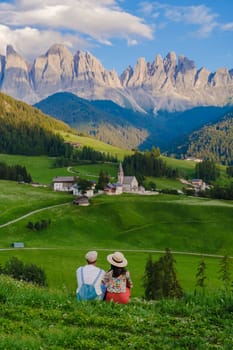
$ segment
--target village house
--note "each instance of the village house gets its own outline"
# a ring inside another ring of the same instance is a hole
[[[105,187],[104,192],[105,193],[109,195],[115,195],[122,194],[122,192],[123,186],[119,183],[114,183],[112,184],[110,183]]]
[[[76,181],[74,176],[58,176],[53,179],[53,187],[54,191],[61,191],[68,192],[72,192],[72,188],[75,182]]]
[[[83,194],[83,193],[80,188],[78,184],[74,184],[72,187],[73,195],[75,196],[79,196]],[[85,196],[90,197],[88,198],[93,197],[94,193],[94,188],[90,188],[92,189],[87,189],[85,192]]]
[[[202,159],[194,157],[188,157],[183,160],[189,161],[193,161],[198,163],[202,162]]]
[[[94,196],[94,191],[96,186],[96,182],[94,181],[92,181],[92,185],[90,189],[86,189],[84,194],[80,188],[80,187],[77,183],[72,186],[73,195],[77,196],[81,196],[81,195],[85,194],[85,196],[89,197],[89,198]]]
[[[78,197],[73,201],[73,205],[74,204],[81,206],[88,206],[90,205],[89,198],[87,196],[83,195]]]
[[[201,179],[192,179],[191,183],[195,190],[200,191],[205,191],[207,187],[206,183]]]

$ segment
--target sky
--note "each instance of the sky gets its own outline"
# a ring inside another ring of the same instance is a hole
[[[35,58],[45,53],[55,43],[65,44],[72,53],[76,53],[78,50],[91,52],[103,65],[108,70],[115,69],[119,75],[129,66],[135,67],[138,58],[143,57],[149,62],[153,62],[158,53],[164,58],[169,52],[174,51],[177,56],[183,55],[194,62],[197,68],[205,67],[213,72],[220,68],[225,67],[229,69],[233,69],[233,0],[227,0],[167,0],[163,1],[145,0],[27,0],[7,0],[0,2],[0,54],[6,55],[6,45],[11,44],[20,55],[32,63]]]

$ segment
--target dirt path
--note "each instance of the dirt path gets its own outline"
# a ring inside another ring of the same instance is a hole
[[[214,254],[202,253],[189,252],[171,251],[172,254],[177,255],[188,255],[202,257],[206,257],[215,258],[220,259],[218,258],[223,258],[223,255]],[[49,247],[51,248],[41,247],[20,248],[14,248],[10,247],[12,248],[0,248],[0,251],[17,250],[15,249],[24,250],[60,250],[64,249],[65,250],[66,248],[57,248]],[[144,253],[155,253],[164,254],[164,250],[134,249],[121,249],[122,252]],[[117,250],[115,248],[111,249],[112,248],[96,248],[97,251],[104,251],[108,252]],[[84,250],[89,250],[86,248],[74,248],[73,250],[83,251]],[[233,259],[233,256],[229,256],[230,259]]]
[[[0,228],[2,228],[10,225],[25,218],[30,216],[36,213],[53,208],[54,208],[67,205],[71,203],[69,202],[65,203],[55,205],[42,208],[35,210],[24,215],[20,217],[10,221],[4,224],[0,225]]]

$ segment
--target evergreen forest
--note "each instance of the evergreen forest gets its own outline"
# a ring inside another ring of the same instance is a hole
[[[71,152],[71,146],[65,143],[59,132],[71,132],[70,128],[62,122],[45,115],[38,110],[22,102],[0,93],[0,153],[12,154],[35,155],[45,155],[54,156],[63,155]]]
[[[188,143],[187,147],[186,156],[194,156],[198,158],[212,160],[218,163],[226,165],[233,165],[233,112],[229,112],[217,123],[207,125],[191,134],[188,139]]]

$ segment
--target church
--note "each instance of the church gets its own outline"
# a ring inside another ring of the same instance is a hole
[[[120,162],[118,172],[117,183],[110,183],[105,187],[104,192],[109,195],[116,195],[120,194],[124,192],[133,193],[138,192],[139,188],[138,187],[138,182],[135,176],[124,176],[123,168],[121,163]]]
[[[123,170],[122,163],[119,164],[118,175],[118,183],[122,185],[122,192],[138,192],[138,182],[135,176],[124,176],[124,172]]]

